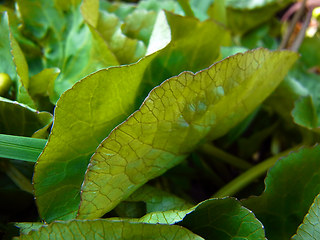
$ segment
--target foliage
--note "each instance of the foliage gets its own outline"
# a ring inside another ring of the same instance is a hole
[[[134,2],[97,0],[65,0],[45,1],[17,0],[0,2],[0,193],[0,236],[7,239],[181,239],[316,239],[319,232],[319,207],[320,179],[319,157],[320,98],[319,51],[320,36],[317,30],[319,21],[309,8],[297,11],[296,16],[286,22],[280,18],[300,3],[289,0],[244,1],[222,0],[189,1],[185,0],[143,0]],[[316,30],[311,37],[305,34],[306,28],[311,28],[310,19],[316,24]],[[290,30],[291,26],[301,27],[300,34]]]

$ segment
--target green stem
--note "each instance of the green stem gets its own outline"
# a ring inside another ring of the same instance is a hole
[[[22,190],[29,193],[33,194],[33,188],[30,180],[25,177],[22,173],[11,164],[9,162],[5,161],[1,161],[0,164],[0,165],[2,169],[13,182]]]
[[[183,10],[186,16],[193,17],[194,17],[194,14],[191,8],[188,0],[178,0],[178,2]]]
[[[217,158],[224,162],[229,164],[240,169],[244,169],[246,170],[252,167],[252,165],[246,161],[242,159],[228,153],[227,153],[220,149],[210,144],[205,144],[201,146],[199,150],[207,155],[214,157],[212,158]]]
[[[301,147],[300,145],[280,153],[256,165],[230,182],[222,188],[211,197],[215,198],[219,198],[229,196],[233,196],[233,195],[241,190],[252,182],[252,181],[266,173],[270,167],[272,167],[278,159],[287,155],[291,152],[299,149]]]

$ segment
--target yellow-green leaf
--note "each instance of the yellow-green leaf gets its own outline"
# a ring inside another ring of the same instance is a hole
[[[115,207],[119,202],[127,197],[134,191],[149,180],[158,176],[179,163],[204,140],[213,139],[223,135],[252,112],[279,84],[297,58],[297,54],[287,51],[273,52],[263,49],[259,49],[243,54],[238,54],[217,63],[207,69],[194,74],[189,72],[185,72],[176,77],[171,78],[152,90],[138,111],[133,114],[123,123],[112,131],[108,137],[102,143],[92,157],[82,186],[81,201],[78,217],[92,219],[103,215]]]

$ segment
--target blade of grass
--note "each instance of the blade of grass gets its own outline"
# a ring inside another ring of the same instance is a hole
[[[0,134],[0,157],[2,158],[6,158],[24,161],[32,162],[36,162],[38,157],[42,151],[47,141],[48,140],[41,139],[10,135]]]

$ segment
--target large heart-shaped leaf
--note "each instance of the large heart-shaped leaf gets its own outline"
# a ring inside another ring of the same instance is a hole
[[[264,49],[254,51],[236,55],[218,63],[205,70],[195,73],[185,72],[176,77],[171,78],[152,90],[138,111],[133,114],[123,123],[112,131],[99,147],[91,159],[82,188],[81,203],[79,211],[79,218],[95,218],[104,215],[134,191],[149,180],[162,174],[167,170],[179,163],[204,140],[220,137],[242,120],[258,106],[276,87],[281,81],[292,64],[297,58],[296,54],[287,51],[277,52],[270,52]]]
[[[200,22],[196,19],[183,17],[167,13],[167,17],[171,28],[172,40],[167,47],[142,59],[138,63],[127,66],[116,67],[99,71],[83,79],[62,95],[56,106],[54,123],[48,143],[35,168],[34,181],[35,193],[40,214],[48,222],[59,218],[66,219],[74,218],[80,201],[80,189],[89,160],[99,144],[110,132],[116,126],[127,118],[133,111],[137,109],[150,90],[169,77],[176,75],[185,70],[198,71],[210,65],[219,57],[220,47],[227,40],[229,35],[222,27],[211,21]]]

